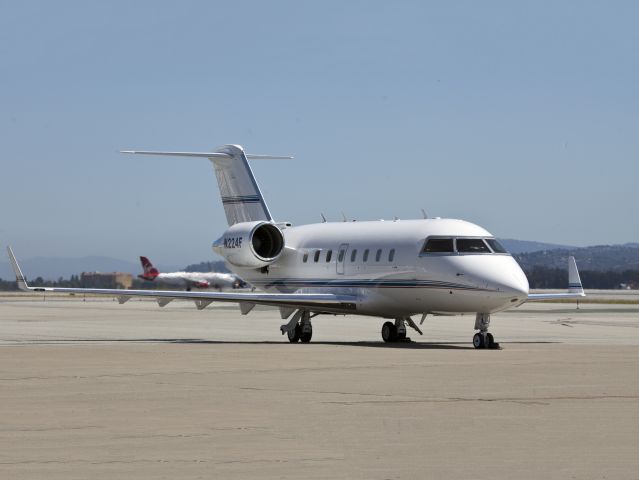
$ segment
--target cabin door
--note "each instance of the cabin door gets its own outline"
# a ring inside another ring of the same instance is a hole
[[[340,244],[337,257],[336,267],[336,271],[338,275],[344,275],[347,252],[349,245],[347,244]]]

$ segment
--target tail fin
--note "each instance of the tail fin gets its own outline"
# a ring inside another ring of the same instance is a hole
[[[248,159],[279,159],[291,157],[246,154],[240,145],[225,145],[212,152],[208,153],[192,152],[166,152],[144,151],[125,151],[121,153],[131,153],[153,155],[162,155],[196,157],[207,157],[213,164],[223,205],[229,226],[237,223],[262,220],[267,221],[273,221],[272,217],[248,163]]]
[[[158,269],[154,267],[147,257],[140,256],[140,260],[143,270],[143,274],[138,277],[147,280],[154,280],[159,274]]]
[[[236,223],[263,220],[272,222],[272,217],[252,172],[242,147],[234,145],[226,145],[217,151],[228,154],[231,158],[211,158],[217,179],[222,201],[229,226]]]

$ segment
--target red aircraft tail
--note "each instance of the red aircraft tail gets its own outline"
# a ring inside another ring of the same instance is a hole
[[[152,264],[147,257],[141,256],[140,261],[143,268],[143,274],[138,275],[139,278],[150,281],[154,280],[159,274],[159,272]]]

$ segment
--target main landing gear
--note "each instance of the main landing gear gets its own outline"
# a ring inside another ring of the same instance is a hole
[[[288,324],[281,325],[280,329],[282,334],[286,333],[288,337],[289,342],[294,343],[300,341],[303,343],[310,343],[312,336],[312,331],[311,316],[310,312],[302,310],[298,310],[291,318]]]
[[[477,349],[487,348],[492,349],[499,349],[499,343],[495,342],[493,335],[487,331],[490,323],[490,314],[484,313],[477,313],[476,318],[474,329],[479,330],[473,337],[473,346]]]
[[[410,317],[408,317],[395,319],[395,323],[388,321],[383,324],[381,334],[385,343],[394,342],[411,341],[406,335],[406,325],[407,325],[416,330],[421,335],[423,334]]]

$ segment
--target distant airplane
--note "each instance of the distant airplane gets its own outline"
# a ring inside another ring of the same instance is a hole
[[[140,261],[143,269],[143,273],[137,276],[142,280],[176,286],[184,286],[187,292],[194,288],[200,289],[229,290],[245,287],[247,284],[240,278],[236,275],[226,273],[208,272],[173,272],[167,273],[159,272],[145,256],[140,256]]]
[[[257,305],[278,306],[282,319],[289,319],[280,329],[290,342],[310,342],[313,329],[310,319],[323,314],[353,314],[389,319],[383,323],[381,332],[384,342],[405,340],[407,326],[422,334],[412,317],[420,314],[422,324],[427,314],[438,315],[475,314],[473,345],[477,348],[489,348],[497,346],[492,334],[488,332],[491,314],[534,300],[585,297],[574,258],[568,260],[569,283],[567,292],[555,294],[530,294],[527,278],[515,260],[487,230],[463,220],[435,218],[412,220],[349,222],[327,222],[293,227],[289,222],[276,222],[272,217],[248,163],[248,159],[291,158],[248,154],[238,145],[225,145],[214,152],[169,152],[127,151],[123,153],[207,158],[213,163],[229,228],[213,244],[213,250],[222,256],[233,271],[255,286],[269,293],[247,292],[187,292],[181,291],[29,287],[10,248],[8,252],[21,290],[103,294],[116,296],[121,304],[133,297],[153,297],[161,307],[176,299],[192,299],[200,310],[215,301],[238,303],[242,314],[247,314]]]

